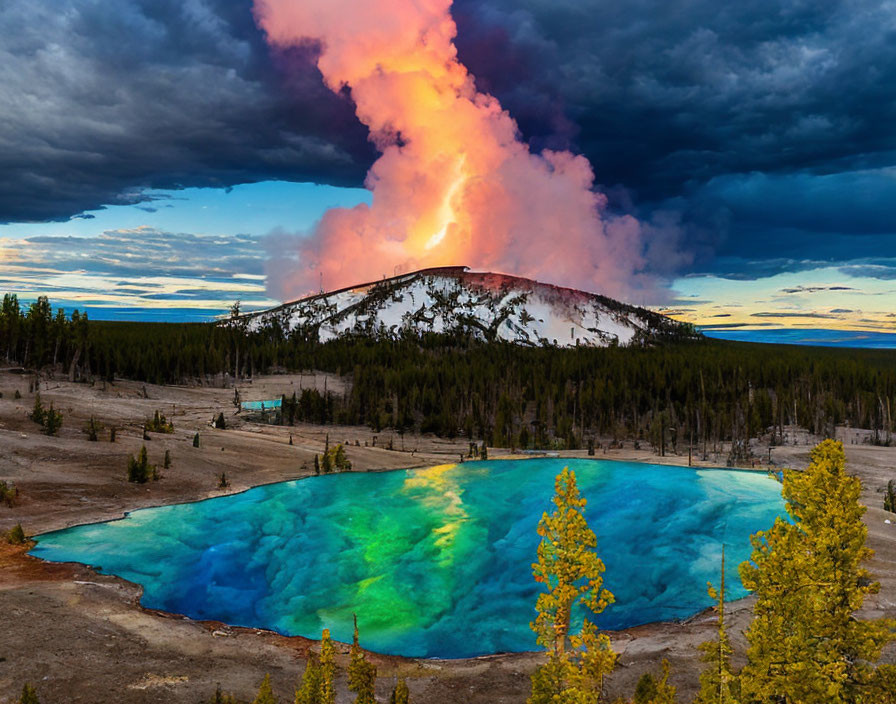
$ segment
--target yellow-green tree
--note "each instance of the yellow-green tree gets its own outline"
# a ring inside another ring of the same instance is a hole
[[[737,704],[738,680],[732,669],[731,661],[732,649],[725,624],[724,612],[725,586],[725,556],[723,545],[722,552],[720,586],[717,591],[710,582],[707,585],[709,597],[717,601],[718,622],[716,639],[702,643],[699,647],[703,654],[701,659],[709,666],[700,674],[700,689],[694,704]]]
[[[350,662],[348,670],[348,686],[349,690],[356,693],[356,704],[376,704],[375,695],[375,685],[377,673],[377,667],[369,662],[359,644],[359,635],[356,616],[354,616],[354,623],[353,642],[350,653]]]
[[[596,614],[600,613],[615,599],[609,591],[602,588],[604,565],[595,552],[596,537],[584,518],[585,499],[580,496],[576,483],[575,473],[567,467],[556,477],[554,502],[556,509],[550,516],[546,512],[539,523],[538,532],[542,539],[537,552],[538,560],[532,567],[536,581],[547,586],[547,591],[539,595],[536,605],[537,617],[530,625],[537,636],[537,642],[548,651],[548,662],[538,667],[532,677],[532,692],[528,704],[592,704],[600,699],[604,677],[614,668],[616,657],[607,638],[586,616],[578,634],[570,633],[574,607],[579,605]]]
[[[22,694],[17,704],[39,704],[39,700],[34,686],[27,682],[23,687]]]
[[[399,678],[392,692],[390,699],[390,704],[409,704],[409,690],[404,678]]]
[[[867,529],[861,519],[866,507],[859,505],[860,481],[846,473],[842,443],[827,439],[812,450],[810,466],[804,471],[785,471],[783,493],[792,523],[778,518],[771,529],[752,536],[752,559],[739,567],[743,584],[757,596],[753,620],[747,632],[748,662],[740,675],[743,702],[786,704],[834,704],[860,701],[876,677],[872,665],[879,657],[883,646],[894,637],[894,622],[885,620],[859,620],[855,615],[867,596],[878,591],[880,584],[873,582],[862,565],[873,553],[865,544]]]
[[[257,694],[252,704],[277,704],[278,701],[273,692],[270,681],[270,675],[266,674],[261,684]]]
[[[321,643],[320,666],[320,704],[335,704],[335,688],[334,684],[336,671],[335,656],[335,650],[330,635],[329,629],[324,629],[322,633]]]
[[[300,684],[296,691],[294,701],[295,704],[320,704],[321,700],[321,670],[319,661],[316,655],[312,653],[308,656],[305,669]]]

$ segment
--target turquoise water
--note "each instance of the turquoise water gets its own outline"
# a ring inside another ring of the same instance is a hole
[[[749,556],[749,534],[768,527],[783,510],[779,484],[761,474],[723,470],[705,470],[594,460],[531,459],[475,462],[408,471],[337,474],[260,487],[238,494],[195,503],[140,510],[114,522],[81,526],[40,536],[32,554],[50,561],[81,561],[144,586],[144,606],[237,625],[269,628],[286,634],[318,637],[325,626],[341,641],[351,640],[352,612],[358,613],[362,646],[384,653],[452,658],[537,648],[529,626],[539,590],[530,573],[538,541],[536,526],[544,510],[551,510],[554,476],[567,464],[576,472],[582,494],[589,500],[585,515],[598,537],[598,552],[606,564],[605,585],[618,600],[597,619],[600,628],[613,629],[691,616],[711,604],[704,589],[708,579],[717,583],[722,541],[726,544],[730,599],[746,595],[737,576],[737,564]]]

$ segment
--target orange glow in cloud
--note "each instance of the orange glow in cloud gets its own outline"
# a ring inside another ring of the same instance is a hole
[[[269,290],[276,298],[289,299],[318,289],[319,274],[330,289],[428,266],[461,265],[549,280],[625,298],[651,287],[650,279],[639,273],[644,267],[640,223],[629,217],[608,220],[600,215],[606,199],[593,190],[594,175],[588,159],[563,151],[547,151],[534,155],[520,139],[516,123],[494,97],[477,91],[472,77],[457,58],[450,0],[255,0],[256,19],[273,45],[283,47],[311,42],[320,43],[318,66],[328,86],[336,92],[348,87],[358,115],[381,154],[367,175],[366,186],[372,193],[372,205],[329,209],[311,233],[295,241],[298,257],[273,258],[269,267]]]

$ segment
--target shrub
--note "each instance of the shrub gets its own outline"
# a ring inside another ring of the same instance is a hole
[[[173,423],[167,420],[164,414],[157,410],[155,411],[153,419],[145,424],[145,429],[151,432],[164,433],[169,434],[174,432],[174,428]]]
[[[238,700],[233,695],[222,692],[220,685],[218,683],[215,693],[212,698],[208,700],[208,704],[238,704]]]
[[[19,493],[18,488],[14,485],[8,484],[4,481],[0,481],[0,502],[5,503],[8,507],[12,507],[17,504]]]
[[[7,534],[7,542],[14,544],[24,544],[27,539],[22,527],[20,523],[17,523]]]
[[[21,696],[17,704],[39,704],[39,700],[35,689],[33,685],[26,683],[23,688]]]

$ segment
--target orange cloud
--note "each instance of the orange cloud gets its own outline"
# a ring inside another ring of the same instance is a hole
[[[534,155],[520,138],[516,123],[494,97],[477,91],[472,77],[457,58],[450,0],[389,0],[359,3],[355,0],[255,0],[256,19],[273,45],[282,47],[312,42],[320,45],[318,65],[328,86],[334,91],[349,90],[359,116],[382,155],[369,171],[365,184],[372,193],[372,204],[328,210],[313,232],[295,242],[299,256],[275,257],[269,268],[269,289],[277,298],[292,298],[317,288],[320,274],[329,289],[416,268],[457,264],[557,281],[623,298],[652,287],[652,280],[643,274],[642,227],[634,218],[608,220],[601,214],[607,200],[594,190],[594,173],[586,158],[557,150]]]

